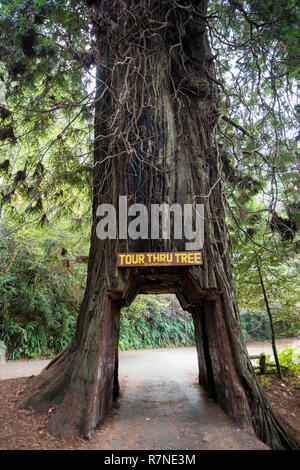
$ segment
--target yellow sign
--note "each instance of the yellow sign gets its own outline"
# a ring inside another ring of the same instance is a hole
[[[197,252],[190,251],[188,252],[174,252],[144,253],[126,253],[117,255],[117,267],[131,267],[164,266],[175,266],[198,265],[202,265],[202,252]]]

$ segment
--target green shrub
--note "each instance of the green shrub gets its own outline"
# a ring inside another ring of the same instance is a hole
[[[295,349],[289,346],[285,346],[285,347],[282,351],[278,353],[278,357],[280,365],[285,367],[288,371],[292,373],[292,375],[296,375],[300,373],[300,353],[297,353]]]
[[[282,367],[281,372],[288,380],[292,380],[296,385],[300,384],[299,378],[300,370],[300,354],[293,348],[289,346],[285,346],[283,350],[277,353],[280,366]],[[271,355],[266,355],[266,363],[272,365],[275,371],[275,361],[271,361]]]
[[[129,308],[124,308],[121,313],[119,349],[121,350],[151,348],[190,346],[194,344],[194,329],[191,315],[182,311],[177,301],[173,296],[161,295],[140,295]]]
[[[68,344],[73,334],[76,316],[81,298],[74,288],[76,281],[74,274],[65,268],[61,263],[45,253],[36,252],[27,244],[23,241],[22,246],[18,248],[13,240],[5,240],[5,244],[0,245],[0,337],[5,343],[7,347],[8,359],[18,359],[23,357],[32,358],[44,356],[51,356],[55,354]]]
[[[267,389],[270,389],[272,385],[272,383],[265,375],[261,375],[260,377],[259,375],[259,379],[262,386]]]

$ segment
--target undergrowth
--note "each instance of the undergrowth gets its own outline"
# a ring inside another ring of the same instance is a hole
[[[62,247],[53,240],[47,239],[37,247],[32,245],[29,239],[17,240],[6,237],[0,231],[0,340],[5,342],[7,350],[6,358],[10,360],[25,358],[46,358],[54,356],[69,344],[74,332],[77,314],[83,293],[82,271],[78,272],[76,266],[66,265],[61,255]],[[129,308],[124,308],[121,313],[121,323],[119,347],[122,351],[130,349],[155,348],[189,346],[194,343],[194,333],[191,315],[183,312],[174,296],[166,295],[139,296]]]

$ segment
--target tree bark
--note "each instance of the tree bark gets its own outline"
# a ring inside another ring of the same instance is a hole
[[[240,320],[234,293],[228,247],[221,179],[221,163],[216,136],[218,117],[218,95],[213,64],[206,33],[206,1],[195,1],[188,7],[170,0],[153,2],[128,0],[121,2],[104,0],[95,4],[91,11],[97,43],[97,87],[95,111],[95,139],[93,189],[93,219],[86,291],[77,322],[75,335],[70,346],[51,362],[41,374],[31,380],[32,393],[26,405],[38,410],[47,408],[52,403],[58,404],[58,409],[50,421],[50,432],[58,436],[77,434],[89,438],[96,427],[105,420],[113,400],[118,394],[118,356],[119,316],[121,307],[130,304],[138,293],[175,292],[181,305],[193,315],[199,363],[199,381],[230,416],[242,427],[254,432],[267,444],[274,448],[297,448],[297,443],[293,435],[272,411],[255,375],[241,335]],[[202,266],[117,269],[116,264],[117,253],[148,251],[184,251],[183,240],[98,239],[96,233],[96,210],[100,203],[111,203],[118,209],[118,195],[128,195],[129,204],[139,202],[150,208],[151,203],[184,204],[203,203],[205,210],[205,230]]]

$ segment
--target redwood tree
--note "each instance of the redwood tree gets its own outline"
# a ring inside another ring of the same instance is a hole
[[[93,221],[86,290],[77,321],[76,332],[70,345],[63,351],[36,377],[30,379],[31,394],[25,405],[41,411],[53,404],[59,405],[49,423],[49,431],[56,436],[68,436],[76,433],[86,438],[106,419],[113,401],[118,395],[118,345],[120,308],[130,304],[138,293],[153,293],[172,292],[176,294],[183,308],[192,314],[195,326],[195,337],[199,363],[199,382],[240,427],[256,433],[261,440],[273,448],[299,448],[294,435],[272,410],[254,372],[241,334],[239,314],[234,292],[227,231],[225,221],[225,204],[222,177],[223,160],[218,137],[220,90],[227,92],[217,76],[207,32],[208,21],[207,2],[203,0],[178,1],[174,0],[101,0],[87,2],[94,43],[93,52],[97,71],[95,105],[93,178]],[[184,240],[121,239],[100,241],[96,233],[98,205],[111,202],[118,210],[118,195],[127,195],[129,204],[140,203],[149,207],[154,203],[204,204],[204,229],[203,266],[117,269],[116,264],[117,253],[149,251],[183,251]],[[228,2],[240,12],[242,7],[238,2]],[[243,10],[246,19],[248,10]]]

